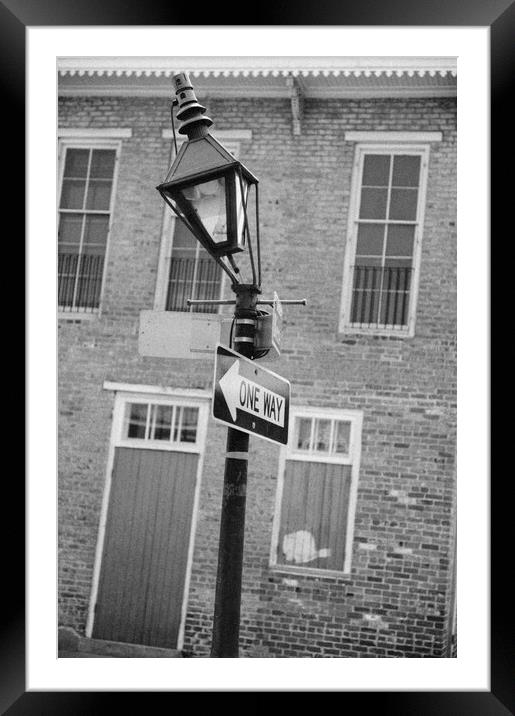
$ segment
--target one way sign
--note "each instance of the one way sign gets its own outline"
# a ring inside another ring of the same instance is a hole
[[[255,363],[221,344],[217,344],[215,366],[213,406],[213,418],[227,425],[274,442],[286,444],[288,440],[289,410],[291,388],[289,381],[270,371],[262,368]]]

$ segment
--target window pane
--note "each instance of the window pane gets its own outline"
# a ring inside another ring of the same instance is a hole
[[[109,216],[99,215],[86,215],[85,220],[85,225],[83,249],[84,253],[99,254],[104,255],[109,225]]]
[[[127,438],[131,438],[144,439],[145,437],[148,408],[148,404],[144,404],[131,403],[128,406],[129,417],[128,422]]]
[[[299,450],[310,450],[312,420],[312,418],[297,418],[296,422],[297,424],[297,433],[295,445],[295,448]]]
[[[410,221],[416,219],[418,191],[417,189],[392,189],[391,193],[390,204],[389,219],[404,220]]]
[[[385,265],[386,269],[400,267],[405,271],[411,269],[412,263],[410,258],[387,258],[385,261]]]
[[[382,255],[383,251],[384,238],[385,228],[383,224],[360,224],[358,229],[356,255]]]
[[[372,256],[358,256],[356,260],[356,268],[361,268],[366,269],[377,267],[381,268],[383,259],[381,255],[376,257]]]
[[[67,213],[65,214],[61,213],[59,220],[58,240],[60,253],[74,253],[78,252],[81,238],[83,214]]]
[[[64,172],[64,177],[82,178],[86,178],[89,156],[89,149],[67,149],[66,154],[66,158]]]
[[[82,180],[78,180],[64,179],[62,186],[60,208],[65,209],[82,209],[83,205],[86,182]]]
[[[420,156],[398,155],[394,157],[392,182],[392,186],[397,187],[418,187],[420,170]]]
[[[198,408],[183,407],[181,410],[182,415],[181,419],[180,442],[194,443],[196,440],[198,417]]]
[[[112,179],[114,171],[115,155],[115,150],[93,150],[90,171],[90,178],[97,178]]]
[[[180,219],[176,218],[175,222],[173,240],[173,246],[172,250],[174,254],[179,249],[186,249],[196,251],[198,244],[198,242],[193,234]]]
[[[331,421],[324,419],[317,419],[315,426],[315,441],[314,450],[321,452],[329,452],[330,442]]]
[[[163,405],[153,405],[154,411],[152,424],[153,426],[153,432],[150,439],[161,440],[169,440],[171,433],[171,425],[173,409],[173,406]]]
[[[333,451],[336,453],[349,454],[350,442],[350,437],[351,423],[348,421],[336,421],[333,444]]]
[[[101,179],[97,180],[89,180],[86,208],[90,210],[109,210],[111,193],[111,181]]]
[[[386,255],[389,256],[399,256],[412,257],[413,251],[414,233],[415,229],[414,225],[390,224],[387,232]]]
[[[390,155],[377,155],[367,154],[364,159],[362,185],[365,186],[381,186],[385,187],[389,185]]]
[[[360,219],[386,219],[387,194],[387,189],[377,189],[363,188],[361,192]]]

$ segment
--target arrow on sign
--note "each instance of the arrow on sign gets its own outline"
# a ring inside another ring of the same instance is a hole
[[[284,428],[285,414],[284,408],[285,404],[284,397],[240,375],[240,363],[237,359],[219,380],[219,384],[233,421],[237,420],[237,409],[241,410],[264,419]]]

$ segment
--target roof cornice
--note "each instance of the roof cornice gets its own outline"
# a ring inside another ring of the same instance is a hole
[[[456,58],[436,57],[320,57],[224,57],[220,58],[190,57],[64,57],[58,59],[59,89],[60,95],[171,95],[171,77],[179,71],[188,71],[198,94],[213,97],[235,97],[242,96],[290,97],[289,81],[294,76],[303,96],[317,98],[332,97],[401,96],[452,96],[456,94]]]
[[[154,76],[170,77],[178,71],[187,71],[194,75],[207,77],[234,76],[287,76],[291,74],[295,76],[359,76],[403,74],[422,76],[451,73],[456,74],[456,57],[355,57],[326,57],[322,56],[310,57],[197,57],[62,57],[58,59],[58,68],[61,75],[77,75]]]

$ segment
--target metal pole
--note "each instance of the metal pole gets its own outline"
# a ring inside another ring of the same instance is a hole
[[[212,643],[210,658],[239,658],[239,636],[244,533],[249,437],[247,433],[228,427],[221,518]],[[252,354],[257,312],[256,305],[259,287],[249,284],[233,285],[236,297],[233,349],[249,358]]]

